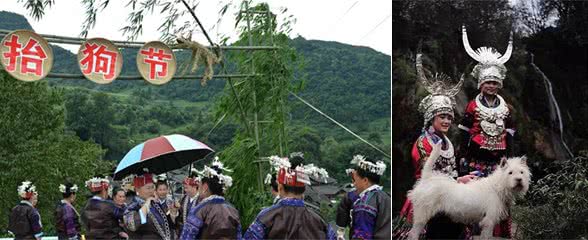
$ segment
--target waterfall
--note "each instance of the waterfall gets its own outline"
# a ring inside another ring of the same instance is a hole
[[[574,156],[564,140],[563,133],[564,135],[563,126],[563,121],[562,121],[560,109],[557,101],[553,93],[552,85],[550,80],[547,77],[539,68],[534,62],[534,54],[529,52],[529,53],[531,57],[531,64],[534,69],[540,74],[543,79],[549,98],[548,98],[550,105],[550,112],[552,112],[552,121],[554,120],[553,117],[554,119],[553,113],[555,112],[556,116],[554,117],[557,118],[559,124],[560,138],[563,145],[566,150],[571,157],[573,158]],[[555,108],[555,111],[553,111],[553,108]]]

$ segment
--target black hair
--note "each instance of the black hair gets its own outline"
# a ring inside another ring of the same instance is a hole
[[[304,164],[305,160],[302,156],[296,155],[294,156],[292,156],[289,160],[291,164],[291,169],[295,169],[298,166],[302,166]]]
[[[187,177],[190,178],[194,178],[198,176],[197,171],[193,171],[191,170]]]
[[[290,170],[295,170],[297,166],[301,166],[304,164],[305,160],[303,156],[297,154],[293,156],[292,157],[292,153],[291,156],[289,160],[291,165]],[[303,194],[305,191],[305,186],[288,186],[284,184],[284,191],[288,193],[299,194]]]
[[[272,189],[276,192],[278,192],[278,188],[277,175],[278,174],[274,173],[271,176],[271,183],[270,185]]]
[[[284,184],[284,191],[288,193],[291,193],[299,195],[299,194],[303,194],[305,191],[305,186],[289,186]]]
[[[363,178],[367,178],[372,184],[377,184],[380,182],[380,178],[381,176],[367,170],[365,170],[359,167],[360,166],[355,166],[354,168],[359,176]],[[367,158],[364,160],[375,164],[375,161],[372,159],[367,159]]]
[[[157,189],[160,185],[166,185],[164,186],[169,187],[168,183],[166,182],[168,181],[162,180],[164,181],[159,180],[161,181],[157,181],[155,184],[155,188]]]
[[[132,198],[136,196],[137,195],[135,191],[131,190],[127,190],[125,196],[128,198]]]
[[[203,177],[201,181],[203,184],[207,183],[209,191],[214,195],[224,196],[223,186],[224,185],[220,184],[220,180],[217,176],[213,176],[209,178],[207,177]],[[221,169],[216,166],[211,166],[210,168],[214,169],[217,173],[222,174],[222,169]]]
[[[63,184],[65,187],[65,193],[62,193],[63,198],[66,199],[64,198],[68,198],[72,195],[75,195],[76,193],[71,191],[71,187],[72,188],[74,184],[70,183],[72,182],[67,181]]]
[[[124,192],[126,197],[127,193],[123,188],[119,187],[115,187],[114,189],[113,187],[112,196],[113,194],[112,198],[114,198],[119,191],[123,191],[123,194]]]

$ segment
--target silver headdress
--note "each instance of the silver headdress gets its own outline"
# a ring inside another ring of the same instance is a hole
[[[474,68],[471,75],[477,79],[478,79],[478,88],[480,88],[483,83],[489,81],[494,81],[499,83],[499,87],[502,88],[503,82],[506,76],[507,69],[504,65],[511,57],[513,45],[513,35],[511,30],[508,46],[506,52],[502,56],[495,48],[489,47],[480,47],[474,51],[470,46],[465,26],[462,26],[462,39],[464,47],[469,56],[479,62]]]
[[[420,102],[418,109],[423,115],[424,119],[424,126],[426,126],[429,121],[439,114],[448,114],[454,117],[454,109],[456,105],[454,97],[460,90],[464,80],[464,75],[462,74],[459,82],[452,86],[451,83],[451,79],[446,75],[442,73],[435,73],[433,76],[427,77],[427,70],[423,68],[422,61],[422,54],[418,53],[416,59],[417,78],[423,86],[430,94]]]

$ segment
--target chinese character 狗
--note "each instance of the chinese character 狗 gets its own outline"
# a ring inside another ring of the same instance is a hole
[[[78,54],[79,65],[84,76],[89,79],[98,83],[109,83],[119,76],[122,66],[122,56],[114,44],[105,39],[96,38],[88,40],[82,45]]]

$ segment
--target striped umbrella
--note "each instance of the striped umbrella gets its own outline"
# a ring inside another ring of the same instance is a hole
[[[215,151],[209,147],[198,141],[183,135],[173,134],[150,139],[132,148],[124,157],[120,162],[117,167],[114,174],[114,179],[119,180],[130,174],[141,174],[147,171],[148,173],[159,174],[180,168],[204,158],[209,154]]]

